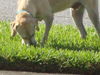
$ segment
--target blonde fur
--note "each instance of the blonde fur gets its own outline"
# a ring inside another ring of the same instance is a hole
[[[99,21],[98,6],[98,0],[18,0],[18,6],[17,11],[24,10],[28,12],[29,13],[23,12],[16,15],[16,18],[13,24],[14,24],[12,28],[12,30],[14,34],[15,35],[14,31],[15,32],[18,32],[20,36],[21,36],[24,41],[25,44],[31,44],[35,45],[36,44],[35,39],[35,37],[31,35],[33,35],[34,34],[35,36],[35,28],[39,29],[38,28],[38,21],[44,20],[46,24],[45,32],[43,38],[41,42],[41,45],[44,45],[45,41],[47,40],[50,29],[53,21],[53,16],[54,18],[53,14],[57,12],[62,11],[68,8],[72,8],[72,16],[81,34],[82,39],[83,38],[87,38],[86,37],[87,34],[85,29],[83,25],[83,16],[84,10],[86,7],[89,16],[96,29],[98,33],[99,36],[100,34],[100,25]],[[33,17],[29,14],[30,12],[33,16]],[[33,41],[30,39],[34,38],[34,41]],[[27,39],[27,42],[24,40]]]

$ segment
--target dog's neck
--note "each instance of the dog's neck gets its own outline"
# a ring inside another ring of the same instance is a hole
[[[33,2],[35,0],[18,0],[18,1],[17,14],[25,12],[30,14],[34,16],[35,18],[36,14],[36,10],[35,10]]]
[[[17,15],[23,13],[27,13],[33,17],[33,18],[37,18],[34,16],[29,12],[25,10],[20,10],[16,12]]]

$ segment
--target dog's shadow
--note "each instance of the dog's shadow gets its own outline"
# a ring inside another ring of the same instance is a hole
[[[96,47],[94,46],[88,46],[84,44],[81,45],[77,44],[76,45],[72,44],[63,44],[59,43],[61,44],[54,43],[49,45],[51,46],[49,47],[51,47],[57,50],[62,50],[60,49],[65,50],[80,51],[84,51],[82,50],[87,51],[95,51],[96,52],[100,51],[99,49],[100,49],[97,45]]]

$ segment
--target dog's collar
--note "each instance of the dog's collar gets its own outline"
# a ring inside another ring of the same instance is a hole
[[[25,10],[18,10],[16,13],[17,15],[21,13],[24,13],[25,12],[29,14],[34,18],[34,16],[29,12]]]

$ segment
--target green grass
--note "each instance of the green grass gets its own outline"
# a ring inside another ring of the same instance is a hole
[[[92,27],[86,27],[88,34],[87,38],[85,39],[81,39],[80,34],[78,30],[75,26],[69,25],[64,26],[60,25],[53,25],[50,32],[48,42],[46,43],[44,48],[41,48],[40,45],[40,41],[42,38],[44,30],[44,25],[40,25],[40,31],[38,32],[36,32],[36,40],[38,41],[38,45],[35,49],[33,46],[28,47],[24,45],[21,44],[21,38],[17,35],[15,38],[11,39],[10,36],[10,26],[9,22],[0,22],[0,69],[5,69],[20,70],[24,70],[42,72],[52,72],[69,73],[74,73],[99,72],[100,70],[100,39],[96,33],[95,29]]]

